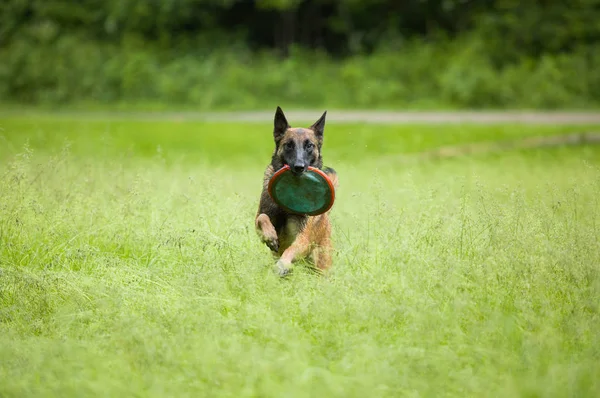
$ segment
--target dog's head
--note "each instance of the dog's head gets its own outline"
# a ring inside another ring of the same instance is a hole
[[[275,151],[273,157],[274,163],[278,166],[288,165],[294,174],[299,175],[305,172],[309,166],[320,168],[322,167],[321,147],[322,147],[326,115],[326,110],[323,114],[313,125],[308,128],[292,128],[289,124],[281,108],[277,107],[274,120],[274,129]]]

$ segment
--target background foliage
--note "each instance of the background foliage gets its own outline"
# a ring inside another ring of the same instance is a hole
[[[0,16],[0,101],[33,104],[106,104],[110,103],[165,104],[198,108],[258,108],[276,101],[286,106],[372,107],[446,107],[543,108],[596,106],[600,99],[600,0],[575,0],[567,3],[555,0],[521,2],[514,0],[386,0],[337,2],[329,0],[80,0],[4,0]]]

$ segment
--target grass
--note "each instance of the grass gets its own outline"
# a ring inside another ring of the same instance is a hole
[[[252,229],[263,169],[271,151],[270,125],[50,119],[41,118],[3,118],[0,125],[0,397],[169,396],[344,396],[455,396],[592,397],[600,394],[600,212],[600,150],[591,147],[536,150],[407,165],[395,162],[393,154],[467,142],[578,131],[582,127],[463,126],[405,127],[331,124],[326,128],[325,163],[338,169],[341,185],[332,215],[336,252],[333,274],[324,279],[299,266],[288,280],[279,280],[271,271],[272,260]]]

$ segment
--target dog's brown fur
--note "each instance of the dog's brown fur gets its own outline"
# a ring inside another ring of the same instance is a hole
[[[338,180],[335,170],[328,168],[323,169],[322,149],[326,112],[310,128],[294,128],[290,127],[280,107],[278,107],[274,118],[274,133],[275,147],[271,162],[264,172],[263,188],[255,221],[256,230],[261,239],[271,250],[274,256],[278,258],[277,265],[278,272],[283,276],[290,272],[295,261],[305,259],[314,264],[319,271],[326,271],[331,267],[332,259],[331,226],[329,218],[329,211],[323,214],[315,216],[306,216],[291,214],[283,210],[273,201],[268,192],[268,183],[273,174],[286,164],[293,163],[293,159],[306,160],[304,167],[310,166],[322,169],[331,179],[337,190]],[[298,151],[299,147],[302,152],[302,157]],[[289,147],[295,148],[292,152]]]

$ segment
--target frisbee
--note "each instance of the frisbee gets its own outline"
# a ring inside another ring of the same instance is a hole
[[[287,164],[275,173],[269,180],[268,189],[269,194],[276,204],[291,213],[305,215],[318,215],[327,212],[333,205],[335,198],[335,190],[332,182],[325,172],[319,169],[312,167],[308,167],[307,171],[299,175],[294,175]]]

